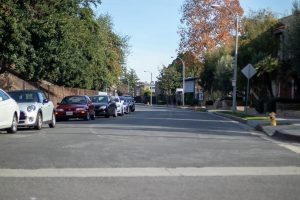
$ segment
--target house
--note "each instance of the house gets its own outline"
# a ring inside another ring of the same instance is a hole
[[[203,89],[201,85],[201,81],[200,77],[187,77],[189,78],[185,78],[185,85],[184,89],[185,97],[185,104],[191,105],[192,104],[198,104],[202,102],[204,98],[203,95]],[[182,89],[177,89],[176,94],[176,100],[177,104],[181,104],[182,102]]]

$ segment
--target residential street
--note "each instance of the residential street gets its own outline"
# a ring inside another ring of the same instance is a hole
[[[21,130],[16,134],[8,134],[1,132],[0,137],[0,199],[7,200],[65,200],[70,199],[75,200],[88,199],[97,200],[101,199],[106,200],[193,200],[200,199],[245,200],[249,199],[258,200],[274,200],[278,199],[298,200],[300,196],[300,144],[275,141],[259,133],[251,131],[249,127],[227,119],[219,117],[209,113],[166,107],[136,106],[136,111],[125,116],[114,118],[98,118],[94,121],[73,121],[59,122],[55,128],[51,129],[45,125],[41,131],[29,130]]]

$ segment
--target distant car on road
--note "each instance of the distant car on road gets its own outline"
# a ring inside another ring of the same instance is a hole
[[[121,96],[119,97],[121,101],[123,104],[124,112],[125,114],[129,114],[130,112],[130,101],[127,97]]]
[[[16,133],[17,131],[17,127],[20,114],[19,106],[18,105],[15,101],[15,100],[11,98],[8,94],[1,89],[0,90],[0,128],[1,130],[5,130],[9,133]]]
[[[104,116],[107,118],[111,117],[109,116],[117,117],[118,113],[117,112],[117,106],[115,101],[113,101],[112,97],[107,95],[96,95],[94,96],[90,96],[91,101],[92,101],[95,106],[95,110],[96,116]]]
[[[120,98],[119,96],[112,96],[113,101],[115,101],[117,108],[117,114],[121,116],[125,115],[124,114],[124,107],[123,102]]]
[[[124,96],[126,98],[129,100],[129,107],[131,112],[134,112],[135,110],[135,102],[133,97],[128,95]]]
[[[92,120],[90,119],[95,120],[95,107],[94,105],[88,96],[82,95],[79,95],[75,96],[68,96],[64,98],[61,102],[62,103],[58,103],[58,107],[56,108],[56,112],[55,112],[57,120],[67,120],[71,118],[82,118],[87,121]]]
[[[50,128],[54,128],[56,124],[56,120],[54,110],[54,106],[52,102],[53,101],[48,100],[43,92],[39,90],[17,90],[19,91],[15,91],[9,92],[9,95],[18,103],[20,110],[20,115],[19,122],[18,126],[25,127],[33,127],[39,131],[42,127],[43,122],[44,123],[48,124]]]

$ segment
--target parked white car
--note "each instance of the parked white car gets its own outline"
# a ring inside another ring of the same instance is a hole
[[[47,99],[45,95],[42,91],[38,90],[21,90],[17,91],[9,92],[10,96],[18,103],[20,110],[20,117],[18,126],[24,127],[33,127],[38,130],[42,129],[42,124],[44,123],[48,124],[50,128],[54,128],[56,124],[55,111],[55,109],[53,103]]]
[[[120,100],[119,96],[112,96],[113,101],[115,101],[117,108],[117,114],[123,116],[124,114],[124,110],[123,101]]]
[[[17,127],[20,114],[20,111],[17,103],[5,92],[1,89],[0,90],[0,128],[1,130],[5,130],[9,133],[16,133],[17,131]]]
[[[130,112],[130,107],[128,98],[127,98],[123,96],[119,96],[120,99],[123,104],[124,112],[125,114],[129,114]]]

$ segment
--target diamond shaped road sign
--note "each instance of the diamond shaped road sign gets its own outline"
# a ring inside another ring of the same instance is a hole
[[[256,73],[256,69],[250,64],[249,64],[241,70],[244,75],[245,75],[247,79],[251,79]]]

